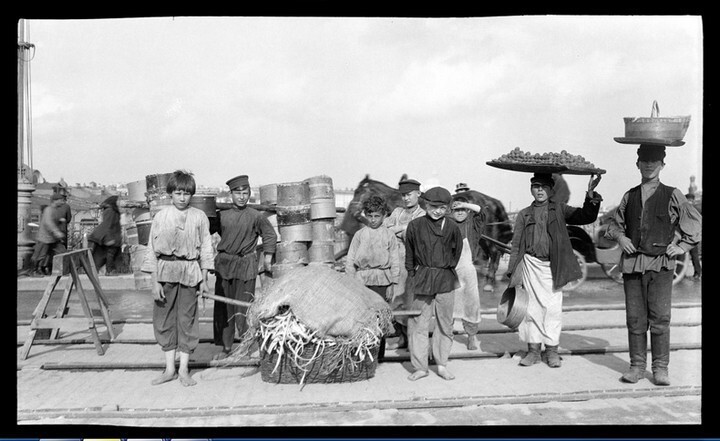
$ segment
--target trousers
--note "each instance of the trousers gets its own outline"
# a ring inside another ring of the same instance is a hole
[[[450,291],[445,293],[439,293],[434,296],[418,295],[413,298],[412,309],[420,310],[421,314],[417,316],[408,318],[408,341],[412,364],[415,370],[421,370],[428,371],[429,335],[431,320],[435,317],[435,327],[432,338],[432,354],[437,364],[443,366],[447,364],[453,341],[453,321],[454,293]]]
[[[643,273],[623,274],[626,312],[626,323],[629,335],[634,336],[645,335],[650,330],[654,370],[666,368],[669,362],[669,341],[670,329],[673,270],[665,269],[658,272],[650,271]],[[631,359],[644,359],[646,354],[631,354]]]
[[[238,306],[215,301],[213,315],[214,343],[217,345],[222,345],[226,348],[232,348],[236,332],[241,336],[247,331],[248,327],[246,316],[248,307]],[[247,302],[252,302],[254,298],[256,279],[244,281],[239,279],[222,279],[216,274],[221,290],[219,292],[217,281],[215,292],[216,295]]]
[[[155,301],[153,309],[153,327],[156,340],[163,351],[169,351],[177,349],[178,351],[190,354],[195,350],[199,342],[199,322],[197,304],[197,286],[193,287],[183,285],[179,283],[161,282],[165,296],[165,302]]]

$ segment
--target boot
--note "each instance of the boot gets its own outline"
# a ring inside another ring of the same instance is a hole
[[[669,345],[670,336],[669,329],[664,334],[655,334],[651,333],[651,343],[652,365],[654,384],[665,386],[670,385],[668,373],[669,356],[670,344]]]
[[[541,343],[528,343],[528,351],[525,357],[520,361],[519,365],[524,366],[530,366],[541,361]]]
[[[561,358],[558,353],[558,345],[546,345],[545,356],[546,354],[546,361],[549,367],[553,368],[557,368],[561,366]]]
[[[472,334],[468,334],[467,349],[470,350],[476,350],[478,349],[478,345],[476,339],[476,335]]]
[[[630,369],[624,373],[621,379],[623,382],[632,383],[636,383],[644,377],[646,367],[647,349],[647,333],[639,334],[634,334],[628,333],[628,337],[630,358]]]

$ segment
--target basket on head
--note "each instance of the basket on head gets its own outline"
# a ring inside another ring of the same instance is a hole
[[[626,144],[644,144],[668,146],[680,146],[684,145],[683,139],[689,126],[691,116],[659,117],[659,109],[657,101],[653,101],[653,105],[650,117],[623,117],[625,125],[625,137],[618,137],[614,138],[615,142]]]

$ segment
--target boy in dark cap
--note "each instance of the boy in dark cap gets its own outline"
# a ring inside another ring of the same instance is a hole
[[[217,246],[217,255],[215,259],[215,269],[222,280],[222,293],[226,297],[250,303],[254,298],[256,280],[258,273],[258,257],[256,253],[259,238],[262,238],[263,263],[266,271],[271,271],[272,259],[276,249],[277,236],[268,219],[255,209],[247,206],[251,195],[248,175],[241,175],[227,181],[233,203],[231,208],[218,213],[220,228],[219,234],[221,239]],[[248,308],[217,302],[214,305],[214,317],[213,324],[215,344],[224,348],[213,359],[225,358],[232,350],[236,328],[241,337],[248,328],[245,315]]]
[[[663,185],[659,179],[660,171],[664,168],[665,146],[641,144],[637,151],[638,157],[636,165],[641,175],[641,183],[625,193],[608,227],[605,237],[617,241],[623,250],[620,264],[623,275],[630,360],[630,368],[621,378],[623,382],[634,383],[645,377],[647,353],[647,332],[650,331],[653,379],[655,385],[670,385],[668,374],[672,284],[675,266],[675,257],[683,254],[700,243],[702,217],[679,189]]]
[[[409,275],[408,281],[413,287],[412,309],[421,311],[420,315],[408,318],[408,332],[411,360],[414,371],[407,379],[414,381],[427,376],[429,371],[428,364],[428,352],[429,334],[432,317],[436,317],[432,340],[432,353],[438,368],[438,375],[447,380],[453,380],[454,376],[446,367],[453,341],[454,289],[459,286],[458,277],[455,270],[463,250],[463,238],[460,230],[454,221],[446,216],[451,200],[450,191],[440,187],[433,187],[423,194],[426,205],[427,215],[414,219],[408,224],[405,236],[406,252],[405,267]]]
[[[585,201],[582,208],[572,207],[552,199],[555,182],[549,173],[535,173],[531,180],[531,193],[534,199],[531,205],[521,210],[516,217],[507,276],[516,271],[522,271],[522,285],[528,294],[529,300],[526,315],[518,327],[519,340],[528,343],[528,352],[520,362],[520,366],[530,366],[540,361],[543,343],[548,366],[556,368],[562,366],[558,348],[562,325],[562,287],[583,275],[572,249],[566,224],[579,225],[590,224],[596,220],[602,198],[594,190],[602,176],[590,177]],[[517,277],[510,280],[521,280]]]
[[[419,199],[421,194],[419,181],[412,179],[402,179],[398,184],[398,189],[402,196],[403,206],[396,207],[384,221],[384,225],[396,236],[398,244],[398,252],[400,264],[400,274],[397,283],[388,290],[392,291],[391,304],[393,308],[409,308],[412,298],[412,294],[406,283],[408,275],[404,266],[405,254],[405,234],[407,226],[411,220],[424,216],[426,212],[419,204]],[[398,318],[395,324],[399,337],[397,344],[388,344],[387,349],[407,348],[407,318]]]

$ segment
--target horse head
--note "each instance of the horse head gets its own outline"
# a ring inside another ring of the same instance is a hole
[[[456,194],[466,198],[472,203],[479,205],[486,213],[485,227],[483,234],[503,243],[509,243],[512,239],[512,226],[506,211],[503,205],[499,200],[477,191],[473,190],[469,190]],[[493,269],[496,269],[502,251],[495,243],[481,238],[480,245],[483,251],[490,262]]]
[[[362,206],[364,201],[372,195],[378,195],[384,198],[389,210],[391,211],[398,206],[402,205],[402,197],[398,190],[383,183],[370,178],[368,173],[360,182],[354,192],[353,198],[348,206],[339,229],[341,229],[351,236],[364,225],[368,222],[362,214]],[[401,180],[406,178],[407,174],[404,174]]]

